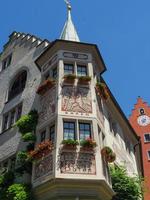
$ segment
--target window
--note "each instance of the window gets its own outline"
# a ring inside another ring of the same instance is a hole
[[[109,120],[109,128],[112,133],[113,128],[112,130],[112,119],[109,115],[108,122]]]
[[[74,74],[74,65],[72,64],[64,64],[64,73],[65,75],[70,74]]]
[[[18,106],[17,109],[17,114],[16,118],[17,120],[21,117],[22,111],[22,104]]]
[[[144,115],[145,113],[144,109],[142,108],[139,109],[140,115]]]
[[[77,75],[80,76],[87,76],[87,66],[79,65],[77,65]]]
[[[75,139],[75,123],[73,122],[64,122],[63,126],[65,127],[63,127],[64,131],[64,140],[69,139]]]
[[[56,67],[52,69],[52,76],[55,80],[57,77],[57,68]]]
[[[41,131],[41,135],[40,142],[43,142],[45,140],[46,136],[46,131],[45,129],[42,133]]]
[[[91,124],[89,123],[79,123],[79,130],[80,140],[85,140],[83,139],[91,138]]]
[[[11,63],[12,55],[10,55],[5,59],[3,60],[2,65],[2,70],[6,69]]]
[[[15,120],[15,110],[13,110],[12,112],[11,110],[10,122],[10,126],[12,126],[14,124]]]
[[[21,104],[17,106],[4,115],[3,120],[3,126],[2,131],[4,131],[12,127],[13,124],[21,117],[22,109],[22,104]]]
[[[49,72],[47,72],[44,76],[45,80],[46,80],[50,77]]]
[[[25,87],[27,77],[27,73],[28,72],[24,71],[23,72],[19,74],[13,83],[13,84],[9,92],[8,99],[9,100],[13,99],[15,97],[22,92],[23,92],[23,91]]]
[[[114,134],[115,137],[117,133],[117,123],[116,122],[112,122],[112,130]]]
[[[54,125],[50,127],[50,139],[53,144],[55,140],[55,125]]]
[[[150,150],[147,151],[148,156],[148,160],[150,160]]]
[[[146,133],[145,135],[144,133],[144,142],[150,142],[150,133]]]
[[[8,128],[8,121],[9,119],[8,114],[4,116],[3,123],[3,131],[7,130]]]

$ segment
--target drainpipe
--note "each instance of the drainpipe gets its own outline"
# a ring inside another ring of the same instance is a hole
[[[136,147],[139,146],[140,155],[140,159],[141,165],[142,176],[144,176],[144,173],[143,160],[142,147],[141,142],[141,138],[139,135],[138,140],[138,144],[137,142],[134,146],[134,154],[136,151]]]

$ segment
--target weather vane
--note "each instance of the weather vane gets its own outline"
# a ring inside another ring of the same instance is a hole
[[[71,4],[69,0],[64,0],[67,6],[68,10],[71,10]]]

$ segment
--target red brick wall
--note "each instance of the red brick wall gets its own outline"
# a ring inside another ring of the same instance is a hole
[[[139,125],[137,121],[138,117],[141,116],[140,111],[139,113],[140,108],[144,108],[144,115],[148,115],[146,116],[150,117],[150,108],[147,103],[142,100],[142,98],[138,98],[131,115],[129,118],[129,120],[132,126],[137,134],[137,135],[141,137],[142,148],[143,160],[144,171],[145,183],[145,187],[146,191],[144,196],[144,200],[150,200],[150,161],[148,159],[147,151],[150,150],[150,141],[149,143],[145,143],[144,140],[144,134],[146,133],[150,133],[150,121],[147,125],[143,126]]]

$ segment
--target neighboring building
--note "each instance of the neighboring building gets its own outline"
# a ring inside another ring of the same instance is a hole
[[[143,169],[144,168],[145,187],[145,193],[144,200],[149,200],[150,198],[150,107],[146,102],[145,103],[141,97],[138,97],[137,102],[134,106],[134,110],[133,108],[130,118],[129,116],[129,120],[132,126],[137,134],[141,139],[142,147]]]
[[[20,150],[25,148],[25,144],[20,139],[21,136],[16,127],[12,126],[22,115],[26,114],[32,109],[36,109],[39,114],[39,118],[36,133],[37,138],[36,145],[47,139],[51,139],[54,145],[54,150],[40,160],[33,164],[32,175],[32,184],[37,200],[59,199],[70,200],[88,200],[102,199],[111,200],[114,193],[112,189],[107,163],[101,155],[101,149],[105,146],[110,146],[116,154],[115,165],[124,165],[130,175],[137,174],[141,171],[140,149],[138,137],[135,133],[109,89],[106,87],[108,98],[97,91],[96,86],[97,81],[105,83],[102,77],[102,73],[106,72],[106,68],[97,46],[94,44],[81,43],[71,19],[71,8],[68,4],[68,18],[63,30],[60,40],[56,40],[50,43],[46,40],[42,41],[34,36],[27,34],[14,32],[10,37],[9,41],[5,46],[0,58],[0,125],[1,129],[0,140],[0,166],[10,169],[14,167],[16,158],[16,153]],[[97,144],[96,150],[81,148],[79,144],[76,149],[68,149],[62,148],[62,144],[63,139],[74,139],[80,141],[89,138],[95,140]],[[55,85],[44,92],[39,94],[36,93],[40,84],[50,77],[55,79]],[[73,79],[66,79],[68,73]],[[31,181],[26,179],[26,182]],[[134,150],[136,147],[136,154]]]

